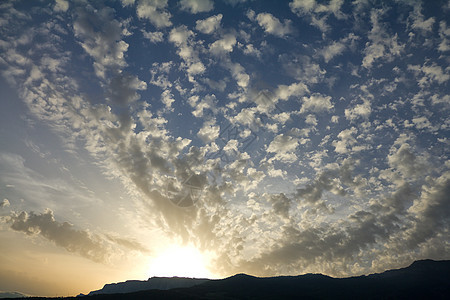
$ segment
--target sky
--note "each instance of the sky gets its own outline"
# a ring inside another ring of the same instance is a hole
[[[5,1],[0,6],[0,291],[17,291],[31,295],[52,296],[74,295],[100,288],[106,283],[163,275],[220,278],[238,273],[265,276],[319,273],[340,277],[367,274],[405,266],[419,259],[450,259],[450,87],[450,1],[295,0],[291,1],[212,0]]]

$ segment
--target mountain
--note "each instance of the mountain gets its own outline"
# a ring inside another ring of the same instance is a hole
[[[170,289],[159,289],[143,290],[129,293],[95,294],[81,298],[88,300],[119,299],[255,299],[450,299],[450,260],[443,261],[423,260],[415,262],[408,267],[400,269],[386,271],[382,273],[348,278],[334,278],[320,274],[308,274],[296,276],[285,276],[261,278],[242,274],[238,274],[228,278],[217,280],[206,280],[202,283],[187,287],[169,288],[183,282],[199,283],[195,279],[177,278],[152,278],[147,281],[160,282],[162,287],[166,287]],[[116,285],[132,286],[135,282],[127,282]],[[67,299],[81,299],[72,297]],[[41,298],[26,298],[30,299],[43,299]],[[104,285],[108,288],[113,285]]]
[[[146,290],[156,289],[161,290],[167,290],[177,288],[185,288],[190,287],[209,281],[209,279],[186,278],[178,277],[167,278],[165,277],[152,277],[146,281],[142,281],[132,280],[124,282],[108,284],[105,284],[103,288],[95,291],[91,291],[88,295],[89,296],[100,294],[111,294],[128,293]]]

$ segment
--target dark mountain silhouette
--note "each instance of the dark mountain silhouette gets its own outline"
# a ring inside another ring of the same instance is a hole
[[[242,274],[238,274],[231,277],[219,280],[208,280],[203,283],[189,287],[164,290],[156,289],[128,293],[106,294],[97,294],[80,298],[64,298],[68,299],[88,300],[109,299],[252,299],[450,299],[450,261],[421,260],[415,262],[408,267],[371,275],[346,278],[334,278],[319,274],[309,274],[297,276],[287,276],[260,278]],[[163,278],[168,281],[179,280],[179,278]],[[42,298],[26,298],[30,299],[44,299]]]
[[[124,282],[108,284],[105,284],[103,288],[95,291],[91,291],[88,295],[89,296],[100,294],[106,294],[127,293],[153,289],[163,290],[167,290],[177,288],[182,288],[191,287],[209,281],[209,279],[184,278],[180,277],[174,277],[170,278],[162,277],[153,277],[145,281],[132,280]]]

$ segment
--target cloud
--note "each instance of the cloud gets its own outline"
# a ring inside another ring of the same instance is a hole
[[[213,1],[209,0],[180,0],[181,9],[189,12],[193,14],[194,14],[202,12],[206,12],[210,11],[214,8],[214,4]]]
[[[10,206],[10,203],[8,199],[4,198],[0,204],[0,208],[5,208]]]
[[[423,74],[425,75],[422,77],[417,79],[417,82],[420,87],[426,87],[430,86],[433,82],[437,82],[438,84],[442,84],[450,80],[450,73],[446,70],[444,71],[441,66],[434,63],[430,65],[425,64],[421,66],[419,65],[408,65],[408,70],[413,71],[416,75]]]
[[[302,103],[303,101],[300,111],[300,113],[304,113],[309,111],[313,112],[317,112],[330,111],[333,107],[332,103],[331,102],[331,96],[324,96],[318,93],[314,93],[309,97],[303,97],[302,99]]]
[[[219,15],[212,16],[206,19],[202,20],[197,20],[196,22],[196,26],[195,28],[199,31],[205,34],[210,34],[216,31],[220,28],[220,24],[223,16],[222,14],[217,14]]]
[[[421,157],[417,157],[414,153],[412,147],[408,144],[406,139],[402,136],[397,139],[394,145],[390,148],[390,153],[387,158],[389,165],[395,169],[401,172],[404,178],[416,178],[425,174],[425,160]]]
[[[327,63],[332,59],[337,56],[342,54],[345,49],[346,48],[344,44],[339,42],[333,42],[333,43],[329,45],[322,50],[321,49],[320,53],[323,57],[326,63]]]
[[[175,102],[173,95],[170,91],[171,90],[165,90],[161,95],[161,100],[165,106],[167,110],[173,110],[172,105],[173,102]]]
[[[319,64],[314,61],[308,56],[304,55],[290,54],[282,54],[278,57],[281,63],[281,66],[287,74],[287,75],[291,76],[297,80],[304,83],[317,83],[321,81],[324,77],[327,71],[321,68]]]
[[[55,220],[53,212],[50,209],[41,214],[37,214],[33,212],[28,213],[23,211],[18,214],[13,213],[10,217],[11,229],[25,233],[30,236],[39,235],[53,242],[58,246],[65,248],[68,252],[74,252],[80,254],[80,255],[96,262],[106,262],[111,251],[105,243],[98,237],[93,235],[88,231],[75,229],[73,225],[67,222],[61,223]]]
[[[96,10],[92,6],[88,5],[82,8],[78,7],[76,11],[76,18],[73,26],[75,35],[79,39],[82,47],[94,60],[94,68],[97,76],[104,79],[107,71],[118,72],[127,65],[124,58],[124,54],[128,49],[128,44],[122,40],[122,27],[120,23],[113,18],[114,12],[113,8],[105,7]]]
[[[139,77],[129,74],[125,73],[121,73],[111,79],[109,86],[108,93],[108,98],[116,104],[125,105],[137,100],[141,97],[137,92],[139,90],[146,90],[147,84],[137,78]]]
[[[344,112],[346,119],[351,121],[356,120],[361,117],[367,119],[370,115],[372,111],[370,101],[367,99],[363,98],[363,103],[357,104],[350,108],[346,108]]]
[[[441,40],[441,41],[438,48],[439,51],[442,52],[450,51],[450,29],[447,25],[445,21],[441,21],[439,24],[439,33]]]
[[[167,0],[140,0],[137,6],[136,11],[139,18],[144,19],[148,19],[155,27],[159,28],[163,28],[171,26],[172,22],[170,21],[171,15],[165,8],[167,8],[168,2]]]
[[[268,145],[267,150],[268,153],[275,153],[273,159],[278,160],[283,162],[287,162],[291,163],[297,160],[296,154],[294,153],[299,144],[299,140],[297,138],[284,134],[280,134],[274,138],[272,142]]]
[[[433,25],[435,22],[435,18],[431,17],[426,20],[425,20],[423,15],[422,12],[422,5],[420,2],[416,2],[414,5],[413,11],[410,13],[409,18],[411,21],[411,29],[418,31],[423,34],[425,34],[433,30]]]
[[[195,75],[202,74],[206,69],[204,65],[201,61],[199,57],[198,51],[194,48],[199,45],[193,40],[195,35],[193,31],[188,29],[186,25],[181,25],[171,30],[169,36],[169,41],[175,44],[178,49],[177,54],[183,59],[185,63],[185,68],[189,76],[189,81],[194,82],[193,76]]]
[[[133,5],[135,4],[135,0],[121,0],[121,2],[124,7]]]
[[[298,97],[303,95],[308,92],[309,92],[308,87],[303,83],[294,83],[290,85],[279,85],[276,90],[276,96],[280,99],[282,100],[286,100],[293,96]]]
[[[274,17],[272,14],[268,13],[261,13],[256,16],[256,19],[259,25],[264,28],[264,30],[268,33],[281,37],[283,37],[288,34],[292,32],[291,26],[291,22],[290,20],[286,20],[285,19],[284,24],[280,22],[278,18]]]
[[[219,136],[220,131],[220,127],[211,122],[204,122],[203,126],[199,131],[197,134],[200,139],[205,143],[208,143],[213,141],[216,140]]]
[[[248,55],[253,55],[259,58],[260,58],[262,54],[261,51],[254,47],[253,44],[247,44],[243,52]]]
[[[68,1],[64,0],[56,0],[56,2],[53,8],[54,11],[59,12],[66,12],[68,10],[69,6],[69,5]]]
[[[235,36],[231,34],[227,34],[221,39],[214,42],[210,45],[210,52],[214,55],[221,56],[233,51],[233,48],[236,43],[236,38]]]
[[[412,206],[407,210],[415,216],[413,226],[406,230],[406,237],[405,241],[409,247],[420,245],[439,233],[439,231],[435,229],[448,227],[448,220],[447,218],[450,212],[450,202],[448,196],[450,192],[450,172],[445,172],[432,183],[431,185],[422,187],[422,193],[420,198],[415,200]]]
[[[356,144],[356,139],[352,136],[357,133],[357,129],[354,127],[350,127],[352,128],[342,130],[337,136],[340,140],[336,141],[336,140],[332,143],[335,148],[335,152],[343,154],[349,152],[349,147],[354,146],[352,145]]]
[[[143,36],[147,39],[151,41],[153,43],[158,43],[163,41],[164,39],[164,33],[162,32],[149,32],[143,31]]]
[[[345,19],[346,15],[342,13],[341,8],[344,2],[343,0],[332,0],[328,2],[328,5],[324,4],[320,4],[315,0],[295,0],[291,2],[290,1],[289,6],[292,12],[296,14],[300,17],[308,17],[311,25],[318,27],[322,32],[326,32],[331,28],[326,22],[329,16],[332,14],[338,19]]]
[[[286,219],[289,218],[289,212],[291,205],[291,200],[282,193],[274,195],[270,195],[270,196],[269,200],[272,205],[272,206],[274,213],[279,215]]]
[[[236,81],[238,86],[242,88],[246,88],[248,86],[250,79],[249,75],[246,73],[244,68],[241,64],[237,63],[229,63],[227,67],[229,68],[231,72],[233,77]]]
[[[404,45],[398,44],[398,35],[396,34],[393,36],[389,36],[384,25],[380,21],[381,17],[385,14],[385,11],[378,9],[372,9],[370,16],[370,19],[372,24],[372,28],[368,35],[369,42],[364,50],[365,56],[362,62],[362,66],[365,68],[370,69],[375,62],[380,59],[389,61],[393,59],[393,57],[398,56],[402,53],[404,49]]]

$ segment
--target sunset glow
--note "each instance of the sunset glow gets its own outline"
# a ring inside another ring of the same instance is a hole
[[[208,262],[198,250],[193,247],[185,246],[172,246],[164,250],[151,261],[149,268],[149,277],[157,276],[162,277],[171,277],[175,276],[179,277],[200,278],[215,278],[218,276],[212,274],[207,268]]]

